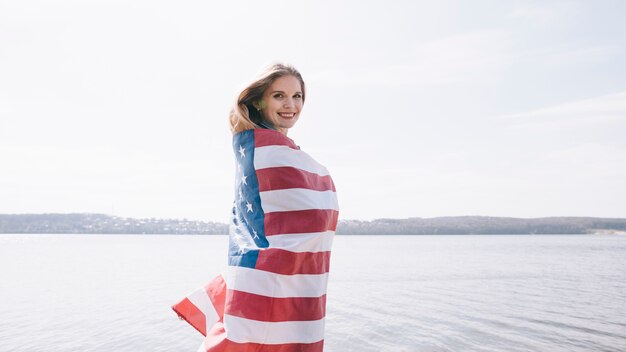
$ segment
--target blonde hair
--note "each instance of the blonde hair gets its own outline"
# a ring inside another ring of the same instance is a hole
[[[299,80],[301,87],[303,103],[305,98],[305,84],[300,73],[291,65],[276,63],[266,68],[257,79],[252,82],[240,93],[236,102],[230,112],[229,116],[231,132],[234,134],[251,129],[260,128],[258,122],[262,121],[262,117],[253,105],[260,102],[265,92],[274,81],[278,78],[286,76],[294,76]],[[269,123],[274,124],[274,121],[268,121]]]

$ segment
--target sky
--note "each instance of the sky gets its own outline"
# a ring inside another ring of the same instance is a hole
[[[573,216],[626,217],[626,1],[312,1],[20,1],[0,0],[0,213],[102,213],[125,217],[156,217],[228,222],[234,194],[234,161],[227,115],[237,95],[263,68],[274,62],[286,62],[298,67],[307,84],[307,99],[299,121],[288,134],[300,147],[329,169],[337,187],[341,219],[362,219],[476,215],[520,217]]]

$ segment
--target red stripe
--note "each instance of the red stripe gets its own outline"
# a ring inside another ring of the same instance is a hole
[[[223,321],[226,292],[227,290],[226,283],[222,275],[217,275],[210,283],[205,286],[205,291],[206,291],[219,318],[219,321]]]
[[[266,129],[254,129],[254,138],[255,148],[260,147],[274,145],[281,145],[286,146],[293,149],[299,149],[295,142],[286,136],[281,133],[274,130]]]
[[[305,252],[297,253],[275,248],[259,249],[258,258],[256,262],[255,269],[262,270],[274,273],[286,275],[305,274],[321,274],[329,272],[330,256],[331,251],[321,252]]]
[[[185,320],[202,334],[206,336],[206,318],[205,314],[188,299],[184,298],[183,300],[171,307],[177,313],[179,317]]]
[[[251,343],[238,343],[228,340],[228,352],[232,351],[235,352],[260,352],[258,351],[267,352],[323,352],[323,340],[309,344],[297,343],[270,345]]]
[[[313,343],[296,343],[274,344],[242,343],[234,342],[226,338],[224,328],[222,323],[218,323],[210,330],[209,334],[203,342],[207,352],[323,352],[324,340]]]
[[[319,297],[294,297],[282,298],[270,297],[234,290],[227,290],[227,299],[226,314],[259,321],[270,322],[301,321],[305,321],[318,320],[324,318],[325,314],[326,294]]]
[[[224,327],[223,322],[220,321],[212,326],[206,336],[203,343],[204,347],[207,352],[222,352],[233,351],[232,349],[228,349],[229,341],[226,337],[226,333]]]
[[[335,231],[338,217],[338,211],[327,209],[313,209],[311,210],[305,210],[281,212],[276,212],[266,213],[264,219],[265,235],[268,236],[280,234],[302,233],[332,231]]]
[[[334,183],[329,175],[323,176],[314,173],[291,167],[275,167],[256,170],[259,187],[259,192],[296,188],[301,188],[319,191],[326,191],[330,190],[335,191]]]

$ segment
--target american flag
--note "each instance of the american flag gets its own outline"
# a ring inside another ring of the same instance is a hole
[[[199,351],[318,352],[323,351],[326,294],[331,248],[338,217],[338,205],[334,184],[327,170],[299,148],[291,139],[272,129],[255,129],[237,133],[232,140],[237,163],[235,197],[229,234],[228,272],[217,277],[205,286],[193,292],[173,307],[177,314],[206,336]]]

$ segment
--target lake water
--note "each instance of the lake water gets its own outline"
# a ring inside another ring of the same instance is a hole
[[[473,236],[339,236],[335,239],[329,284],[325,351],[626,351],[626,236],[561,235],[557,236]],[[227,236],[58,235],[0,235],[0,351],[196,351],[202,340],[201,335],[174,315],[169,306],[225,269]]]

